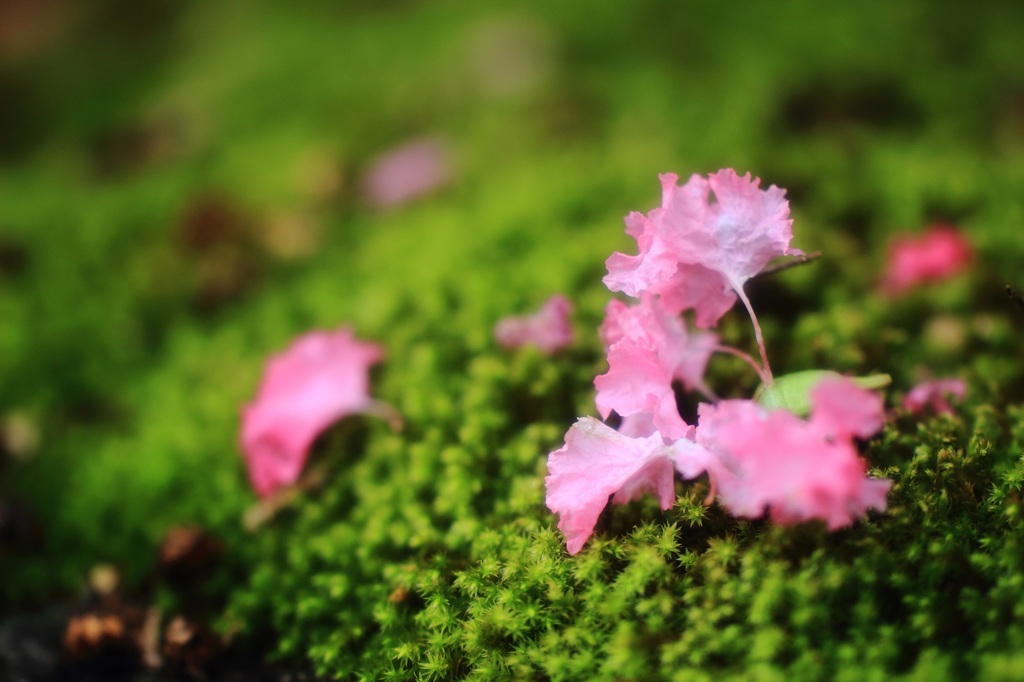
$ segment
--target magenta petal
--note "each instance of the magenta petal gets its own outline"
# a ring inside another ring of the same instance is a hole
[[[591,418],[585,417],[578,420],[566,434],[564,447],[549,454],[546,482],[546,502],[549,509],[559,515],[559,528],[566,537],[567,550],[571,554],[577,554],[591,534],[610,496],[615,495],[618,502],[646,490],[657,492],[664,509],[672,505],[674,494],[671,449],[657,432],[648,437],[630,438]]]
[[[311,332],[297,339],[288,349],[270,359],[255,400],[243,410],[241,442],[251,481],[257,493],[264,497],[296,481],[305,463],[310,446],[327,427],[345,415],[374,411],[377,404],[369,397],[369,367],[381,360],[383,353],[378,345],[358,341],[350,329],[344,327],[334,332]]]
[[[965,236],[949,225],[935,225],[922,235],[903,235],[896,238],[890,246],[886,271],[881,288],[887,294],[900,294],[926,283],[942,281],[958,274],[966,269],[973,259],[973,248]]]

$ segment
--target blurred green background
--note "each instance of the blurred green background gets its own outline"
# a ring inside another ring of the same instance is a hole
[[[794,216],[794,245],[825,257],[752,288],[776,373],[819,367],[894,375],[893,404],[918,378],[953,374],[971,380],[971,404],[1002,407],[1024,398],[1020,361],[1021,315],[1002,298],[1004,284],[1024,285],[1024,6],[1011,2],[715,3],[365,1],[288,3],[2,0],[0,8],[0,499],[13,517],[0,541],[0,607],[25,607],[79,591],[90,566],[111,561],[137,582],[151,570],[159,541],[172,524],[197,523],[228,542],[230,579],[244,584],[260,560],[307,584],[310,574],[274,559],[307,539],[404,500],[403,490],[428,510],[420,523],[394,521],[387,551],[362,538],[346,539],[383,562],[430,562],[432,543],[458,555],[473,533],[449,534],[469,514],[495,529],[526,515],[548,535],[556,522],[543,509],[543,458],[577,414],[593,413],[590,380],[604,369],[595,330],[609,294],[600,282],[608,253],[632,249],[620,217],[658,205],[658,172],[703,173],[730,166],[787,189]],[[343,427],[323,449],[344,479],[346,455],[369,440],[393,457],[435,462],[417,474],[362,460],[382,487],[372,495],[351,484],[295,526],[242,530],[241,516],[252,503],[237,443],[240,407],[253,396],[266,357],[306,330],[344,324],[388,349],[373,393],[404,411],[410,428],[398,437],[377,423]],[[939,221],[958,225],[977,247],[976,267],[964,278],[890,301],[876,293],[890,238]],[[365,176],[379,155],[424,136],[441,142],[452,170],[449,182],[401,206],[377,206],[366,197]],[[500,316],[533,310],[556,291],[576,304],[577,347],[555,360],[497,350],[490,332]],[[302,657],[310,647],[323,670],[350,670],[326,652],[369,647],[364,634],[336,643],[297,616],[261,604],[259,581],[238,610],[258,626],[291,633],[281,649]],[[756,379],[726,358],[712,369],[724,395],[749,395]],[[451,495],[488,496],[495,504],[436,511],[445,484]],[[749,348],[750,332],[739,315],[723,321],[724,339]],[[457,466],[440,454],[458,445],[484,453]],[[377,584],[370,567],[357,580]]]

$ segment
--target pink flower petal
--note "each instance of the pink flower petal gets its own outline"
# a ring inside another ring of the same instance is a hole
[[[886,272],[882,284],[882,291],[888,294],[900,294],[926,283],[946,280],[965,270],[973,260],[973,248],[964,235],[949,225],[936,225],[920,236],[905,235],[895,238],[890,247]]]
[[[659,283],[648,290],[658,295],[662,306],[668,313],[677,315],[687,310],[694,310],[696,327],[705,329],[715,326],[720,318],[736,304],[737,295],[725,276],[702,265],[679,264],[672,277]]]
[[[620,502],[648,490],[656,492],[663,509],[671,507],[674,501],[674,474],[672,464],[672,447],[666,445],[661,435],[656,433],[646,437],[629,438],[593,418],[585,417],[578,420],[566,434],[564,447],[549,454],[548,467],[546,504],[551,511],[559,515],[559,528],[566,537],[567,549],[570,554],[577,554],[591,534],[611,494]]]
[[[759,189],[760,179],[737,175],[732,169],[724,169],[705,178],[695,175],[683,186],[677,186],[678,176],[671,174],[660,175],[663,190],[662,207],[651,211],[644,219],[633,214],[627,219],[627,232],[637,240],[639,252],[636,257],[615,253],[607,260],[608,274],[604,281],[609,288],[635,296],[648,291],[668,300],[667,311],[674,313],[693,308],[696,312],[699,326],[712,326],[736,299],[730,289],[738,291],[748,279],[762,270],[776,256],[801,254],[789,246],[792,235],[788,204],[781,189],[771,185],[767,190]]]
[[[534,315],[518,317],[506,317],[499,321],[495,328],[495,336],[499,344],[507,348],[514,348],[532,344],[548,354],[570,345],[574,339],[570,319],[572,306],[567,298],[559,294],[551,297]]]
[[[661,501],[663,510],[671,507],[674,501],[675,492],[674,477],[674,463],[668,456],[651,459],[638,471],[622,484],[612,497],[612,502],[619,505],[641,498],[644,494],[651,493],[657,496]]]
[[[629,306],[614,300],[606,307],[606,318],[601,328],[601,335],[608,348],[609,372],[594,379],[597,390],[596,403],[599,411],[606,419],[612,410],[624,417],[649,412],[655,426],[665,438],[673,440],[683,437],[690,428],[679,415],[672,383],[678,378],[688,390],[700,390],[708,394],[704,381],[705,369],[717,343],[717,336],[706,332],[688,332],[682,320],[665,314],[654,297],[644,296],[639,305]]]
[[[631,438],[646,437],[658,432],[653,422],[653,415],[648,412],[638,412],[622,418],[622,422],[617,430],[620,433]]]
[[[860,387],[850,379],[842,378],[823,379],[811,392],[810,397],[812,405],[811,422],[818,425],[831,435],[840,438],[858,437],[867,439],[883,427],[885,414],[883,398],[878,393]]]
[[[673,458],[676,469],[684,479],[695,479],[705,472],[712,476],[712,483],[720,463],[717,457],[703,446],[694,441],[695,431],[685,437],[671,443]]]
[[[867,426],[866,412],[858,405],[847,415],[837,413],[832,403],[815,404],[814,408],[821,416],[819,422],[806,422],[783,410],[768,412],[752,401],[730,400],[713,405],[701,404],[696,439],[719,461],[708,468],[719,500],[733,515],[756,518],[768,511],[775,522],[785,525],[820,518],[832,529],[848,525],[869,509],[883,510],[890,482],[865,478],[866,466],[849,439],[853,428],[863,431]],[[842,387],[827,387],[815,395],[819,398],[831,400]]]
[[[351,329],[344,327],[332,332],[315,331],[300,337],[284,352],[271,358],[254,401],[243,409],[241,443],[252,485],[259,495],[266,497],[281,487],[292,484],[297,480],[305,463],[309,449],[319,434],[334,422],[347,415],[380,411],[379,405],[369,397],[369,368],[383,357],[382,349],[378,345],[357,341]]]
[[[930,380],[919,383],[905,396],[902,407],[915,414],[922,414],[929,408],[936,414],[955,414],[954,410],[946,397],[950,397],[960,402],[966,397],[967,389],[966,381],[958,378],[945,378],[947,379]]]
[[[718,258],[722,272],[731,273],[731,278],[745,281],[758,273],[775,257],[783,255],[803,255],[802,251],[790,247],[792,236],[792,221],[784,190],[772,184],[765,190],[759,190],[760,178],[754,178],[748,173],[741,177],[731,169],[725,169],[709,176],[709,183],[718,204],[711,209],[717,220],[715,234],[722,251]]]
[[[631,256],[617,252],[612,254],[606,261],[608,272],[603,281],[611,291],[620,291],[634,298],[639,298],[643,292],[655,289],[673,277],[678,265],[678,260],[668,244],[656,235],[657,225],[639,212],[633,212],[625,217],[626,233],[637,240],[639,252],[638,256]],[[656,209],[651,212],[652,216],[660,209]]]
[[[453,175],[450,159],[442,141],[436,138],[422,138],[411,141],[391,150],[374,160],[362,180],[362,188],[367,201],[375,206],[392,207],[410,202],[434,191],[449,183]]]

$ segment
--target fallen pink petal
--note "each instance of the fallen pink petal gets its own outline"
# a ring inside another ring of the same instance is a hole
[[[609,288],[636,297],[645,292],[661,295],[671,304],[665,307],[673,315],[688,309],[696,310],[698,327],[714,325],[742,293],[742,285],[776,257],[803,253],[790,247],[792,222],[784,190],[773,185],[761,191],[759,178],[738,175],[731,169],[723,169],[705,178],[695,174],[682,186],[677,185],[678,176],[671,173],[661,175],[663,205],[644,216],[635,212],[627,217],[627,233],[636,239],[639,252],[635,257],[615,252],[607,261],[608,275],[603,279]]]
[[[495,328],[495,338],[502,347],[511,348],[533,345],[545,353],[553,353],[572,344],[574,337],[570,318],[572,311],[572,304],[565,296],[557,294],[546,301],[542,307],[534,314],[525,316],[509,316],[499,321]]]
[[[669,444],[657,433],[644,437],[631,438],[590,417],[582,417],[566,433],[564,446],[548,455],[548,475],[545,480],[547,507],[559,516],[558,528],[565,535],[568,554],[577,554],[592,534],[600,514],[608,504],[609,495],[617,503],[623,503],[648,492],[655,493],[663,509],[669,509],[675,501],[674,468],[680,460],[693,459],[700,467],[702,450],[695,442],[685,439]],[[680,466],[692,470],[695,466],[688,463]]]
[[[885,409],[883,399],[878,393],[858,387],[852,380],[841,378],[830,378],[821,381],[810,393],[812,405],[811,421],[826,430],[831,437],[846,438],[853,437],[868,438],[880,431],[884,424]]]
[[[949,400],[951,398],[958,402],[963,401],[967,393],[967,383],[961,378],[945,378],[924,381],[914,386],[910,392],[904,397],[903,406],[909,412],[920,415],[926,413],[929,409],[936,414],[956,414]]]
[[[333,423],[346,416],[356,414],[373,414],[394,417],[394,411],[369,396],[369,368],[383,359],[383,351],[379,345],[358,341],[349,327],[343,327],[333,332],[315,331],[303,335],[284,351],[270,359],[255,400],[243,409],[241,440],[250,480],[256,492],[263,498],[297,481],[306,462],[309,450],[317,437]]]
[[[868,392],[847,381],[816,389],[812,396],[813,404],[811,420],[805,421],[784,410],[768,411],[750,400],[726,400],[715,405],[701,404],[696,435],[697,442],[717,458],[717,463],[709,471],[720,503],[736,516],[757,518],[768,512],[773,521],[780,524],[791,524],[817,519],[824,521],[830,530],[849,525],[871,509],[884,511],[890,480],[866,478],[866,465],[850,439],[854,434],[865,438],[882,425],[870,398],[856,395],[856,391]],[[836,399],[843,392],[851,399],[849,413],[843,414]]]
[[[439,138],[423,138],[409,142],[390,151],[374,160],[363,179],[362,188],[368,202],[378,207],[394,207],[410,202],[429,194],[447,185],[454,175],[449,153],[444,143]]]
[[[882,291],[888,294],[901,294],[925,284],[944,281],[965,271],[972,262],[974,250],[967,237],[950,225],[933,225],[928,231],[920,235],[903,235],[896,238],[890,245],[886,270],[882,284]]]

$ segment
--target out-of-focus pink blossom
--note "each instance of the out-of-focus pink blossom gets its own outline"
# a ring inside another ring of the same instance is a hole
[[[917,414],[922,414],[929,408],[936,414],[955,414],[954,410],[947,398],[952,398],[960,402],[966,397],[967,389],[966,381],[959,378],[940,379],[923,381],[915,386],[905,397],[903,401],[903,407],[910,412]]]
[[[733,515],[752,518],[759,517],[767,511],[776,523],[791,524],[813,519],[824,520],[831,530],[848,525],[869,509],[884,510],[891,481],[865,478],[866,466],[851,441],[852,435],[867,436],[882,424],[881,403],[856,394],[864,391],[848,380],[837,380],[812,392],[812,413],[808,422],[784,410],[767,411],[755,402],[747,400],[727,400],[714,405],[701,404],[695,440],[716,458],[709,472],[719,500]],[[841,409],[844,394],[849,400],[850,410],[844,414]]]
[[[591,534],[611,495],[616,503],[624,503],[646,492],[653,492],[659,499],[662,509],[669,509],[675,500],[674,467],[698,473],[703,465],[703,449],[691,440],[684,438],[669,444],[658,432],[644,437],[629,437],[592,418],[585,417],[578,420],[566,434],[564,447],[549,453],[546,483],[546,504],[551,511],[559,515],[559,529],[565,534],[568,553],[577,554]]]
[[[626,217],[627,233],[637,241],[638,253],[635,257],[616,252],[607,261],[608,275],[603,279],[608,288],[636,297],[646,292],[660,295],[667,312],[674,314],[693,308],[699,327],[712,326],[733,305],[745,282],[763,269],[770,260],[781,255],[801,255],[800,251],[789,247],[792,235],[788,201],[784,199],[785,191],[773,185],[766,190],[759,189],[760,179],[737,175],[732,169],[724,169],[705,178],[694,174],[685,185],[677,186],[678,175],[662,174],[662,206],[644,215],[635,212]]]
[[[851,437],[868,438],[878,432],[884,425],[884,402],[881,395],[875,392],[858,387],[852,380],[840,378],[828,378],[819,382],[810,392],[810,399],[812,406],[811,420],[831,437],[847,439]]]
[[[935,225],[922,235],[904,235],[896,238],[890,246],[886,270],[881,289],[888,294],[899,294],[926,283],[946,280],[964,271],[973,260],[973,247],[962,233],[948,225]]]
[[[717,336],[707,332],[688,332],[682,319],[667,315],[652,296],[646,295],[638,305],[630,306],[614,300],[606,307],[606,318],[601,328],[601,335],[608,351],[609,372],[595,378],[596,406],[605,419],[613,410],[623,417],[650,413],[654,426],[667,439],[672,440],[683,437],[689,427],[679,415],[672,383],[677,378],[689,390],[698,390],[710,394],[704,382],[704,373],[710,357],[717,345]]]
[[[572,307],[571,302],[564,295],[556,294],[546,301],[535,314],[524,316],[508,316],[499,321],[495,328],[495,337],[499,344],[507,348],[514,348],[533,344],[544,353],[552,353],[570,345],[574,339],[570,318]]]
[[[252,485],[258,495],[266,497],[282,487],[296,482],[305,464],[309,449],[317,437],[331,424],[347,415],[363,413],[394,415],[393,410],[369,397],[369,368],[383,357],[382,349],[375,344],[358,341],[350,328],[343,327],[333,332],[315,331],[298,338],[288,349],[270,359],[255,400],[243,409],[241,443]]]
[[[404,204],[430,193],[448,184],[453,176],[453,168],[445,145],[439,138],[423,138],[408,142],[378,157],[363,178],[362,186],[365,197],[373,206],[390,207]]]

